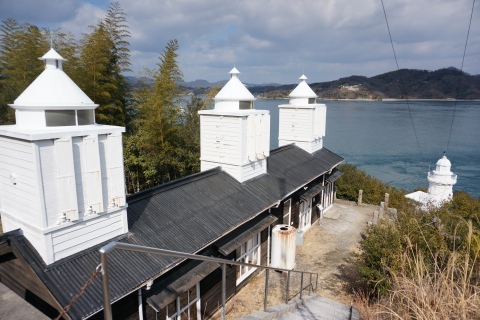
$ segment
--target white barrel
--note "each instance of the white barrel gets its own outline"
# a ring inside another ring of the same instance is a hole
[[[272,231],[272,243],[271,262],[271,266],[276,268],[289,269],[293,269],[295,266],[296,237],[296,228],[288,225],[283,224],[279,224],[274,227]]]

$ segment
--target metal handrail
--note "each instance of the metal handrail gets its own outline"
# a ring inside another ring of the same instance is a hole
[[[226,287],[226,265],[248,266],[266,270],[265,292],[264,303],[264,312],[267,308],[268,280],[269,270],[287,272],[286,299],[287,304],[289,300],[290,272],[301,273],[301,287],[303,287],[303,275],[306,274],[310,275],[310,282],[305,288],[311,288],[314,293],[318,286],[318,274],[313,272],[293,270],[272,267],[252,264],[218,258],[169,250],[142,246],[116,242],[112,242],[99,249],[100,257],[102,280],[102,285],[104,312],[104,319],[108,320],[112,320],[112,316],[108,269],[108,254],[114,250],[122,250],[169,256],[195,260],[216,262],[222,264],[222,319],[225,319]],[[312,279],[312,275],[316,275],[315,289],[313,288]],[[301,299],[304,288],[300,288],[300,297]]]

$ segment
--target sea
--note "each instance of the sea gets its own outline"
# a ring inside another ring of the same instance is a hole
[[[457,175],[457,183],[452,190],[463,190],[475,197],[480,197],[480,101],[390,101],[318,101],[316,103],[324,103],[327,107],[326,135],[324,139],[324,146],[344,158],[347,163],[356,165],[367,173],[396,188],[404,188],[409,192],[419,187],[428,187],[427,172],[435,169],[436,162],[445,154],[452,164],[451,171]],[[278,105],[288,103],[288,100],[268,100],[256,99],[254,108],[258,110],[264,109],[269,110],[271,115],[271,149],[278,147]]]

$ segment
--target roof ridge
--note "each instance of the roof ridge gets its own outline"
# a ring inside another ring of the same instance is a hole
[[[294,148],[297,146],[293,143],[289,144],[275,148],[275,149],[270,150],[270,154],[274,153],[278,153],[288,149]]]
[[[190,182],[200,180],[198,179],[203,179],[212,175],[217,174],[223,171],[220,166],[208,170],[197,173],[184,177],[159,185],[150,188],[128,196],[126,200],[128,204],[141,200],[154,194],[170,190],[181,186]]]

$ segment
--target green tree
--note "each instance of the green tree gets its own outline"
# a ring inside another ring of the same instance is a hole
[[[153,87],[142,86],[133,94],[133,99],[137,117],[134,124],[134,134],[127,139],[125,161],[127,174],[136,174],[135,178],[127,178],[127,181],[136,181],[129,187],[129,191],[136,191],[178,178],[186,175],[188,171],[185,165],[185,156],[182,150],[184,146],[184,136],[182,132],[182,92],[178,86],[178,82],[183,82],[182,73],[178,66],[177,57],[178,43],[176,39],[168,42],[164,52],[160,56],[160,60],[158,64],[158,69],[149,72],[154,81]]]
[[[126,105],[129,97],[129,86],[124,75],[129,69],[130,64],[129,59],[129,44],[127,40],[130,35],[126,19],[126,15],[121,8],[117,1],[110,5],[105,18],[96,25],[91,27],[91,32],[83,35],[81,42],[82,48],[79,59],[79,68],[81,71],[77,81],[82,90],[99,106],[96,110],[96,122],[104,124],[125,126]]]
[[[351,164],[346,163],[339,166],[339,169],[345,174],[336,182],[337,190],[337,197],[341,199],[352,201],[357,201],[359,190],[363,190],[363,196],[362,201],[365,203],[378,205],[382,201],[384,201],[385,193],[390,193],[389,206],[394,208],[403,209],[408,205],[405,197],[406,191],[405,189],[399,189],[392,187],[388,184],[383,183],[373,176],[367,175],[365,171],[361,170],[356,166]]]
[[[36,26],[28,24],[20,24],[13,19],[5,19],[0,26],[0,124],[10,124],[14,123],[14,111],[7,105],[12,103],[44,69],[43,63],[38,58],[44,55],[48,49],[48,43],[44,33]]]
[[[79,66],[79,59],[80,47],[74,35],[70,32],[64,32],[59,28],[54,30],[52,35],[53,39],[53,47],[67,62],[62,65],[63,71],[77,84],[79,79],[82,72]],[[47,37],[51,36],[47,33]]]
[[[122,108],[123,117],[124,117],[123,125],[127,125],[131,120],[126,112],[126,107],[130,98],[130,90],[128,82],[124,74],[131,71],[130,68],[130,52],[128,38],[130,38],[130,33],[127,20],[127,16],[118,2],[112,3],[107,11],[106,17],[102,23],[105,27],[110,36],[113,45],[110,60],[110,72],[112,73],[115,84],[115,91],[111,92],[112,99],[111,103]]]
[[[96,26],[91,26],[91,33],[85,34],[81,42],[82,51],[79,60],[79,66],[82,71],[81,75],[78,81],[79,85],[86,94],[96,103],[103,107],[101,109],[97,108],[96,117],[97,122],[110,124],[113,120],[109,115],[119,110],[109,110],[110,106],[111,96],[110,91],[115,89],[113,78],[109,71],[110,56],[113,45],[108,33],[103,25],[100,24]],[[111,111],[109,112],[101,112],[105,110]]]

